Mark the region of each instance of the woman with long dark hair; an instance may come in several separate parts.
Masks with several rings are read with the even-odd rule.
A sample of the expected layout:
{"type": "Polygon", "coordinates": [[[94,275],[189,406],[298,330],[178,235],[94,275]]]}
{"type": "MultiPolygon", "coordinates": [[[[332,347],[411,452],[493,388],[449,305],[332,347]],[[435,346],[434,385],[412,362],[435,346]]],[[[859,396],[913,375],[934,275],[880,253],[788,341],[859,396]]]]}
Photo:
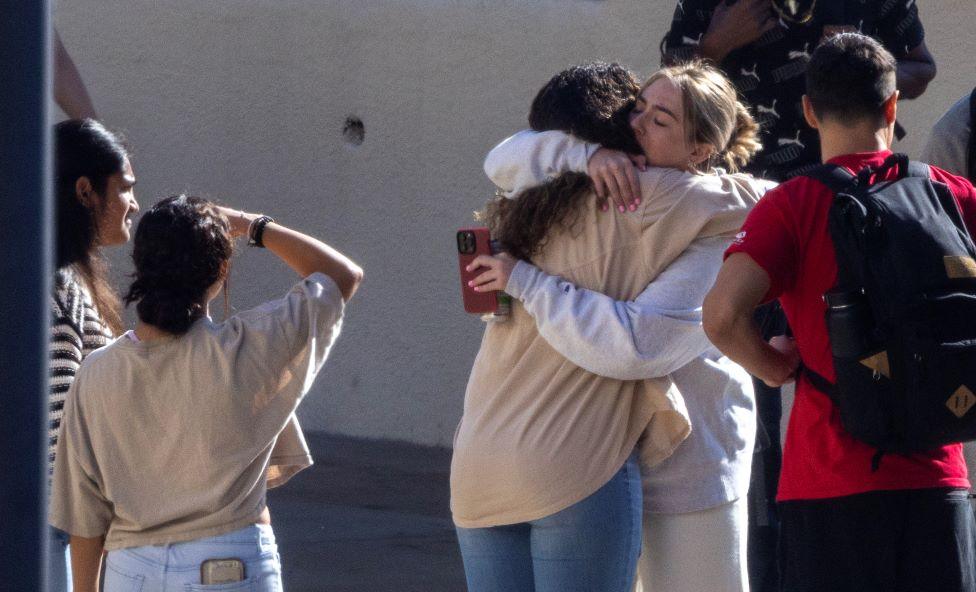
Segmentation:
{"type": "MultiPolygon", "coordinates": [[[[65,397],[79,367],[89,353],[107,344],[122,328],[119,298],[107,279],[107,266],[102,255],[102,248],[123,244],[129,240],[132,218],[139,210],[133,190],[136,181],[124,142],[121,137],[93,119],[63,121],[54,127],[55,158],[56,270],[52,300],[52,332],[50,346],[49,440],[49,472],[53,469],[65,397]]],[[[66,556],[68,536],[63,532],[53,528],[50,534],[49,587],[54,592],[70,590],[70,566],[66,556]]]]}
{"type": "Polygon", "coordinates": [[[135,278],[124,300],[136,304],[137,326],[86,360],[78,373],[67,400],[54,475],[51,523],[70,533],[76,592],[95,592],[103,550],[107,552],[105,592],[129,590],[213,589],[280,590],[280,566],[266,502],[268,483],[281,477],[274,469],[274,452],[297,407],[320,370],[340,329],[345,302],[354,294],[363,276],[360,267],[319,240],[277,224],[269,217],[223,208],[201,198],[180,195],[160,201],[141,218],[134,246],[135,278]],[[267,248],[303,278],[281,298],[215,323],[209,316],[209,303],[220,294],[227,276],[235,237],[247,236],[250,245],[267,248]]]}
{"type": "MultiPolygon", "coordinates": [[[[611,540],[638,540],[640,577],[648,590],[745,590],[745,493],[754,434],[754,405],[747,375],[710,346],[700,324],[700,305],[729,244],[749,209],[772,184],[713,168],[741,166],[758,148],[755,124],[728,80],[713,68],[695,64],[658,72],[620,96],[605,94],[612,84],[595,84],[593,92],[572,91],[594,66],[572,69],[554,78],[535,101],[528,130],[508,139],[491,152],[484,167],[504,195],[490,202],[486,221],[509,255],[477,258],[472,264],[486,269],[473,283],[479,291],[506,290],[515,298],[511,328],[500,322],[488,328],[470,380],[456,446],[457,496],[455,519],[472,590],[629,590],[632,576],[596,585],[591,574],[612,563],[611,540]],[[623,511],[606,503],[586,532],[572,502],[593,506],[595,475],[620,466],[620,456],[636,444],[641,452],[642,499],[632,523],[617,520],[623,511]],[[640,400],[666,388],[679,393],[693,425],[690,437],[670,455],[653,454],[663,441],[640,400]],[[519,374],[525,352],[545,350],[575,369],[574,381],[519,374]],[[598,214],[609,188],[618,193],[639,181],[640,196],[618,215],[598,214]],[[549,522],[564,514],[564,540],[602,540],[593,547],[565,546],[558,555],[545,541],[556,530],[549,522]],[[510,437],[488,447],[495,455],[485,467],[477,466],[487,433],[498,431],[501,418],[510,437]],[[478,495],[500,499],[494,505],[508,511],[472,517],[470,501],[478,495]],[[588,400],[586,386],[598,380],[608,385],[642,385],[642,389],[603,391],[604,397],[588,400]],[[601,408],[625,411],[616,421],[581,422],[601,408]],[[521,349],[507,337],[531,323],[532,345],[521,349]],[[535,500],[561,495],[564,509],[539,519],[559,506],[540,508],[535,500]],[[598,129],[619,125],[632,139],[629,145],[598,129]],[[505,557],[523,557],[520,570],[499,568],[505,557]],[[530,518],[521,524],[507,524],[512,516],[530,518]],[[632,158],[651,165],[634,171],[632,158]],[[549,396],[555,412],[540,405],[549,396]],[[528,380],[532,390],[522,392],[520,382],[528,380]],[[560,254],[577,251],[575,262],[560,254]],[[482,473],[503,486],[485,483],[482,473]]],[[[618,573],[624,563],[618,551],[618,573]]]]}

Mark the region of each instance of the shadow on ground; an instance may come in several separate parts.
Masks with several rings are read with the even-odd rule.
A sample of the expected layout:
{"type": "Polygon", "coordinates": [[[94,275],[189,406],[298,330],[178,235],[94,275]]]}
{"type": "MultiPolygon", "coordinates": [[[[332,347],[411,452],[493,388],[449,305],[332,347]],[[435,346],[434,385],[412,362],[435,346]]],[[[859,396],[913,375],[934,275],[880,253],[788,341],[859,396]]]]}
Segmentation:
{"type": "Polygon", "coordinates": [[[450,515],[448,479],[451,453],[448,449],[310,434],[309,443],[316,463],[283,487],[269,492],[269,504],[282,558],[285,592],[452,592],[465,590],[463,570],[450,515]]]}

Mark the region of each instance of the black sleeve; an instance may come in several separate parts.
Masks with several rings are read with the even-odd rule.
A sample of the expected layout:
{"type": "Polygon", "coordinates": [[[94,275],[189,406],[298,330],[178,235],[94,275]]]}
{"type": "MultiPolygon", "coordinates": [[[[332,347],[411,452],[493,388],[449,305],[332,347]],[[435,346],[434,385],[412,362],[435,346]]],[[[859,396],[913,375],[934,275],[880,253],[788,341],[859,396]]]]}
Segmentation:
{"type": "Polygon", "coordinates": [[[670,29],[666,34],[661,44],[661,60],[662,64],[688,60],[694,55],[696,46],[700,41],[708,27],[714,8],[717,4],[717,0],[682,0],[676,6],[670,29]]]}
{"type": "Polygon", "coordinates": [[[901,58],[924,42],[924,29],[918,13],[917,3],[913,1],[895,0],[881,0],[879,8],[880,16],[878,23],[878,36],[883,45],[897,58],[901,58]]]}

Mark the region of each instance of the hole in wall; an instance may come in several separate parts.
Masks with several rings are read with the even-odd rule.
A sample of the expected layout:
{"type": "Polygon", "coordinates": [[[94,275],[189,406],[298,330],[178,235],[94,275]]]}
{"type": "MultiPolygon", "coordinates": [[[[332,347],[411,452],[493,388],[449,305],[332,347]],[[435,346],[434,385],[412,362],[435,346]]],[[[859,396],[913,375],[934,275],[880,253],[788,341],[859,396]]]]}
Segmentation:
{"type": "Polygon", "coordinates": [[[358,117],[350,115],[345,120],[342,131],[343,137],[347,145],[354,146],[362,145],[365,139],[365,127],[363,121],[358,117]]]}

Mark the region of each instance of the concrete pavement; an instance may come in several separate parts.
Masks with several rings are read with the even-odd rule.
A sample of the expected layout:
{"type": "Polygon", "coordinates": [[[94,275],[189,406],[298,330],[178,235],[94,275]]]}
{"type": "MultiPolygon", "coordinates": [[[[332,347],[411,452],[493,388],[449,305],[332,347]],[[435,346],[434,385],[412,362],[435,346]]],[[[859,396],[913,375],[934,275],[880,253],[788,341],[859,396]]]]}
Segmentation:
{"type": "Polygon", "coordinates": [[[452,592],[465,590],[463,570],[450,515],[448,482],[450,453],[448,449],[311,434],[308,440],[316,463],[283,487],[269,492],[269,505],[282,559],[284,584],[286,592],[452,592]]]}

